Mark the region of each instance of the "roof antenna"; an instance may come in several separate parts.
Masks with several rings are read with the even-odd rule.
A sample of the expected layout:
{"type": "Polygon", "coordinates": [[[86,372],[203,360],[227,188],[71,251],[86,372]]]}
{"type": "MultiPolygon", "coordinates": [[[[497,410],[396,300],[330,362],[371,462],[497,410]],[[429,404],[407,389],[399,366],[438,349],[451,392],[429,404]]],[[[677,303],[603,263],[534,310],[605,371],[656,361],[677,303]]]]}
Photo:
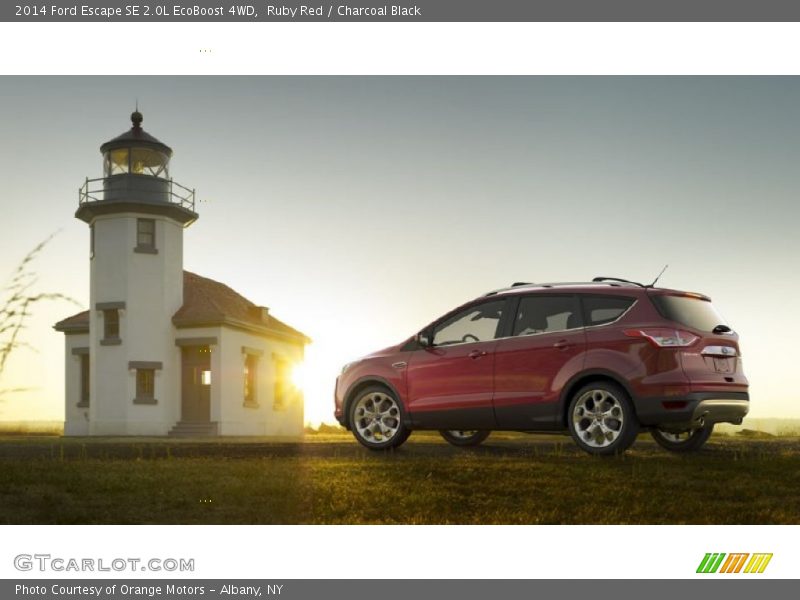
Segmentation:
{"type": "Polygon", "coordinates": [[[645,287],[652,288],[653,288],[657,282],[669,266],[667,263],[650,285],[649,285],[645,287]]]}

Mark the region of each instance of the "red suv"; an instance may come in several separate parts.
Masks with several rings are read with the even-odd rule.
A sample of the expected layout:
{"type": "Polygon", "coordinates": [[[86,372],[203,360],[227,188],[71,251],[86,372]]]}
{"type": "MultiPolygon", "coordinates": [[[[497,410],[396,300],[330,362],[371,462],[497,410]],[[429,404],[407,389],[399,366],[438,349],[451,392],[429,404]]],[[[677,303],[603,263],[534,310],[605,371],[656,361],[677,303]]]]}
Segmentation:
{"type": "Polygon", "coordinates": [[[620,279],[598,277],[590,283],[518,284],[486,294],[451,311],[406,341],[345,365],[336,383],[335,416],[365,447],[380,450],[398,447],[415,430],[439,430],[445,439],[458,447],[480,444],[493,429],[533,432],[568,431],[580,448],[594,455],[619,454],[632,445],[641,428],[646,428],[660,445],[675,452],[701,448],[718,422],[740,423],[749,410],[748,382],[743,373],[737,337],[705,295],[646,286],[620,279]]]}

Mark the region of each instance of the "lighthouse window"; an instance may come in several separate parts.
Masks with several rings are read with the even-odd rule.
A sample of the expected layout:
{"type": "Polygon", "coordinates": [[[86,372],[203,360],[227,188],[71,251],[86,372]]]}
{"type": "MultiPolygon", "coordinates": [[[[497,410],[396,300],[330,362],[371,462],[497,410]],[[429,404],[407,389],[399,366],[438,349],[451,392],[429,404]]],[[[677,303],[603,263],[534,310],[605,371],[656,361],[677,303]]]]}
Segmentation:
{"type": "Polygon", "coordinates": [[[153,150],[142,148],[133,148],[131,151],[131,173],[151,176],[165,178],[168,176],[167,170],[168,158],[166,154],[153,150]]]}
{"type": "Polygon", "coordinates": [[[136,369],[136,403],[143,403],[152,402],[154,398],[155,369],[144,368],[146,369],[136,369]]]}
{"type": "Polygon", "coordinates": [[[121,149],[112,150],[107,153],[106,170],[107,176],[129,173],[129,152],[127,148],[123,148],[121,149]]]}
{"type": "Polygon", "coordinates": [[[145,148],[118,148],[107,152],[104,157],[104,172],[106,177],[115,175],[131,173],[138,175],[144,175],[166,179],[168,175],[169,156],[165,153],[145,148]]]}
{"type": "Polygon", "coordinates": [[[119,335],[120,331],[119,326],[119,309],[109,309],[103,311],[104,329],[104,337],[106,340],[115,339],[119,339],[119,335]]]}
{"type": "Polygon", "coordinates": [[[137,245],[135,249],[136,252],[154,253],[156,252],[155,241],[155,219],[138,218],[137,221],[137,245]]]}

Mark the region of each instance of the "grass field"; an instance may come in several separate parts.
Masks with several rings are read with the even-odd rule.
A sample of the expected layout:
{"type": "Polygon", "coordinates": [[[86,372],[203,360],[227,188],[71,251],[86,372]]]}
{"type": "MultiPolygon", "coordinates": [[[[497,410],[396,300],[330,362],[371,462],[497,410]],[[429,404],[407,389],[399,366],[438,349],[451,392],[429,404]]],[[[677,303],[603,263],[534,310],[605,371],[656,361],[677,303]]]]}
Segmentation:
{"type": "Polygon", "coordinates": [[[348,434],[309,435],[303,444],[264,443],[251,440],[200,441],[194,440],[66,439],[55,436],[0,435],[0,524],[143,524],[286,524],[325,523],[590,524],[663,523],[800,524],[800,439],[756,436],[753,440],[714,435],[702,452],[687,456],[669,454],[643,436],[625,457],[595,459],[577,450],[568,437],[494,434],[482,447],[471,449],[452,448],[433,434],[416,434],[399,451],[377,455],[359,447],[348,434]]]}

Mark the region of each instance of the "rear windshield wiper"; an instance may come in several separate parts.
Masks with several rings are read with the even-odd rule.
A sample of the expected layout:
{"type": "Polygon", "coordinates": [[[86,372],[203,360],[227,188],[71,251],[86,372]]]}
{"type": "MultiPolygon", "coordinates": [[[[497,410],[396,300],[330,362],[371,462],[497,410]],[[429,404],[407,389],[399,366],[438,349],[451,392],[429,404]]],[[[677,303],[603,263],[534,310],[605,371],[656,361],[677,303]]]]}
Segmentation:
{"type": "Polygon", "coordinates": [[[726,325],[720,324],[715,327],[712,331],[712,333],[716,334],[720,334],[731,333],[732,329],[726,325]]]}

